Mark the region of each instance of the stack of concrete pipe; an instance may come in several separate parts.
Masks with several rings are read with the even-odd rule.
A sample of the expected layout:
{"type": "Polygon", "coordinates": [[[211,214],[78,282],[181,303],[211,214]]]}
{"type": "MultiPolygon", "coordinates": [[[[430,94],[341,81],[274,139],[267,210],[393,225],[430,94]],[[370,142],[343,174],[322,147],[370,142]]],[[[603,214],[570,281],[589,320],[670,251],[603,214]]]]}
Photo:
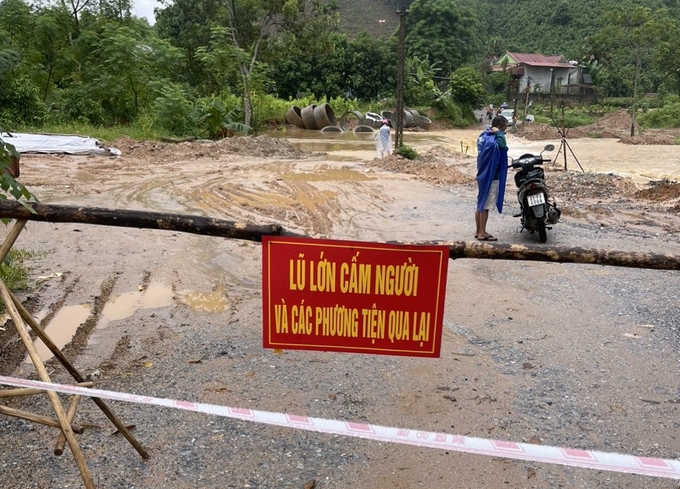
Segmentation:
{"type": "MultiPolygon", "coordinates": [[[[338,125],[333,110],[329,104],[325,103],[317,106],[313,104],[301,109],[299,106],[293,106],[285,113],[285,121],[302,129],[315,130],[321,130],[325,132],[339,132],[348,130],[347,121],[348,117],[352,116],[356,117],[358,123],[357,127],[361,127],[361,132],[370,132],[369,129],[380,129],[383,119],[389,120],[392,127],[396,126],[396,121],[393,111],[382,111],[380,115],[369,111],[364,115],[357,111],[350,111],[343,114],[338,125]]],[[[404,128],[418,127],[426,130],[430,128],[432,122],[429,118],[422,116],[414,109],[405,109],[403,120],[404,128]]]]}
{"type": "Polygon", "coordinates": [[[286,112],[285,117],[286,122],[303,129],[316,130],[323,129],[326,127],[337,127],[337,122],[333,110],[329,104],[324,103],[317,106],[313,104],[301,109],[299,106],[293,106],[286,112]]]}

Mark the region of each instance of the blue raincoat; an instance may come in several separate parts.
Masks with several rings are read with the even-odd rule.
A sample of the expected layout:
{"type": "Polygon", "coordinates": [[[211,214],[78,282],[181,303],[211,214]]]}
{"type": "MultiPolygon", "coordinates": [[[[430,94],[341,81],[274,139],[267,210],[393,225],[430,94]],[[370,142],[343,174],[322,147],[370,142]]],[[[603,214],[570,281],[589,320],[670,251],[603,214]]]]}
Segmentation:
{"type": "Polygon", "coordinates": [[[496,137],[490,128],[488,128],[478,136],[477,145],[477,180],[479,191],[477,201],[477,210],[481,212],[488,197],[493,180],[499,180],[498,196],[496,204],[499,213],[502,212],[507,175],[507,147],[500,149],[496,141],[496,137]]]}

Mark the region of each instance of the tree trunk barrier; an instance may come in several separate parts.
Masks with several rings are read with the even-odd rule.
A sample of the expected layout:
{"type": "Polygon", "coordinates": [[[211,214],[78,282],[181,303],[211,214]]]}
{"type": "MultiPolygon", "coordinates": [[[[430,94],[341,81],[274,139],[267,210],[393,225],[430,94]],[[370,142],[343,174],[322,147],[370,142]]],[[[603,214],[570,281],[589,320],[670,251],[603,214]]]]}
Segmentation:
{"type": "MultiPolygon", "coordinates": [[[[24,203],[6,200],[0,202],[0,218],[53,222],[90,224],[167,230],[261,242],[263,236],[305,236],[284,230],[279,224],[261,225],[236,222],[199,216],[130,210],[24,203]]],[[[573,247],[561,247],[545,245],[526,245],[472,242],[430,242],[407,243],[409,244],[432,245],[444,245],[449,247],[451,259],[467,258],[536,261],[563,263],[574,263],[669,270],[680,270],[680,255],[631,252],[573,247]]]]}

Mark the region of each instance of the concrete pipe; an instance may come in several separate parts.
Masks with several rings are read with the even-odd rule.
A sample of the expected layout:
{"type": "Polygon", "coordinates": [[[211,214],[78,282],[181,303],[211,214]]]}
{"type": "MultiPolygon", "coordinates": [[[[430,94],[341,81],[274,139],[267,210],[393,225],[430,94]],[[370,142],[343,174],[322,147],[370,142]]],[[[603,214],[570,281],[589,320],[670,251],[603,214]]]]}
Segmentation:
{"type": "Polygon", "coordinates": [[[316,105],[309,105],[301,110],[301,117],[304,123],[305,129],[314,130],[319,129],[316,123],[314,115],[314,110],[316,107],[316,105]]]}
{"type": "Polygon", "coordinates": [[[301,110],[299,106],[291,106],[285,114],[285,118],[286,122],[300,128],[305,128],[303,120],[301,116],[301,110]]]}
{"type": "Polygon", "coordinates": [[[329,104],[325,103],[319,105],[314,108],[314,116],[317,127],[321,129],[328,126],[336,126],[337,122],[333,110],[329,104]]]}
{"type": "Polygon", "coordinates": [[[373,127],[366,125],[358,125],[353,129],[353,133],[355,134],[360,133],[373,133],[375,132],[373,128],[373,127]]]}
{"type": "Polygon", "coordinates": [[[357,125],[363,124],[364,118],[361,112],[354,110],[356,111],[349,111],[344,113],[340,118],[339,125],[344,131],[348,131],[349,127],[347,125],[347,120],[350,115],[354,115],[357,120],[357,125]]]}
{"type": "Polygon", "coordinates": [[[432,123],[431,119],[428,118],[424,116],[419,115],[417,119],[417,126],[422,128],[426,130],[430,129],[432,123]]]}

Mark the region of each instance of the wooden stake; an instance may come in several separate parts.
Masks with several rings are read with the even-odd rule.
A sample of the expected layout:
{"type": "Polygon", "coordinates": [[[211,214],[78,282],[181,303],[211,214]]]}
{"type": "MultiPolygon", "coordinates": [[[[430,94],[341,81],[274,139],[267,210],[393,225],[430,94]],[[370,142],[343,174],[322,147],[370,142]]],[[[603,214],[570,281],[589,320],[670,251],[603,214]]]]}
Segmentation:
{"type": "MultiPolygon", "coordinates": [[[[49,375],[35,347],[26,327],[4,282],[0,279],[0,295],[20,337],[36,369],[40,381],[52,383],[49,375]]],[[[60,400],[56,392],[52,391],[47,391],[48,397],[52,405],[62,430],[68,442],[84,483],[87,489],[95,489],[94,481],[91,476],[85,460],[76,439],[60,400]]]]}
{"type": "MultiPolygon", "coordinates": [[[[67,413],[67,419],[72,423],[78,406],[81,398],[81,396],[75,395],[73,397],[67,413]]],[[[64,432],[60,432],[57,439],[54,450],[54,455],[59,456],[63,454],[66,441],[66,439],[63,433],[64,432]]]]}
{"type": "MultiPolygon", "coordinates": [[[[46,391],[41,389],[29,388],[18,388],[16,389],[9,389],[0,391],[0,398],[4,398],[26,396],[37,395],[46,393],[46,391]]],[[[95,382],[83,382],[74,384],[79,387],[93,387],[95,382]]]]}
{"type": "Polygon", "coordinates": [[[0,248],[0,263],[4,262],[4,260],[21,232],[27,223],[27,219],[23,219],[17,221],[6,238],[3,244],[0,248]]]}
{"type": "MultiPolygon", "coordinates": [[[[56,428],[61,429],[59,422],[55,419],[40,415],[0,405],[0,414],[3,414],[23,419],[56,428]]],[[[69,425],[74,433],[82,434],[84,431],[84,427],[76,424],[69,425]]]]}
{"type": "MultiPolygon", "coordinates": [[[[10,296],[21,315],[38,337],[42,340],[45,345],[77,382],[85,382],[86,380],[78,371],[44,331],[37,322],[14,295],[10,291],[10,296]]],[[[120,420],[110,409],[103,399],[96,397],[91,398],[100,409],[115,426],[118,430],[128,441],[144,459],[150,458],[148,453],[120,420]]]]}

